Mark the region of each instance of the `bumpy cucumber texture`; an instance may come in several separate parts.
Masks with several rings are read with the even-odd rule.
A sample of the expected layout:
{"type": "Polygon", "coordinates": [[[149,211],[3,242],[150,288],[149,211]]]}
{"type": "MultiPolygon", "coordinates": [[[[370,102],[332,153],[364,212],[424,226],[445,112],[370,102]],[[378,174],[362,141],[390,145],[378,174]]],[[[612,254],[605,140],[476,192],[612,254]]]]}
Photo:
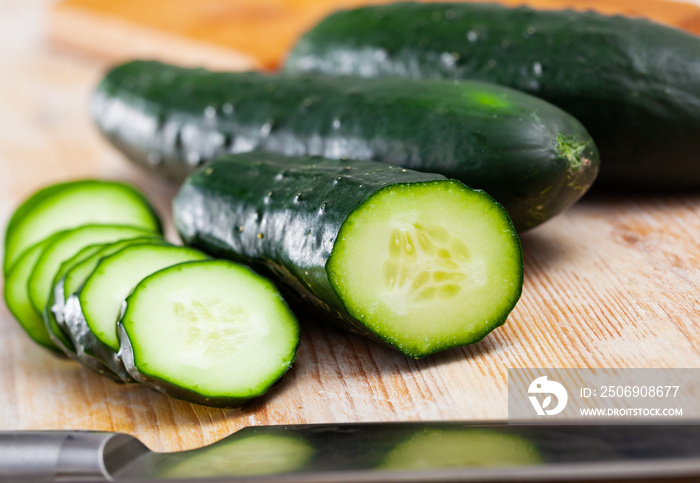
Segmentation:
{"type": "Polygon", "coordinates": [[[527,229],[544,222],[575,202],[592,184],[598,172],[599,156],[590,135],[576,119],[545,101],[507,88],[484,83],[423,80],[336,78],[313,75],[264,75],[256,73],[226,73],[182,68],[153,62],[131,62],[110,70],[98,88],[93,99],[93,116],[106,137],[130,158],[164,176],[180,180],[205,163],[223,154],[261,150],[289,155],[320,155],[329,158],[379,161],[416,170],[439,173],[485,191],[506,208],[518,229],[527,229]]]}
{"type": "Polygon", "coordinates": [[[476,342],[503,323],[520,296],[522,285],[522,255],[517,235],[505,210],[484,192],[467,188],[456,180],[373,162],[342,162],[320,158],[292,158],[270,153],[251,153],[224,157],[189,178],[174,201],[175,223],[185,242],[215,254],[252,264],[280,279],[310,304],[342,326],[388,344],[407,355],[418,358],[448,348],[476,342]]]}
{"type": "Polygon", "coordinates": [[[615,188],[626,187],[666,188],[700,187],[700,163],[696,161],[700,127],[700,40],[696,35],[642,19],[568,10],[540,11],[524,7],[510,8],[494,4],[464,3],[397,3],[335,12],[302,37],[287,60],[286,70],[339,75],[382,76],[440,79],[467,79],[498,83],[538,96],[564,109],[584,124],[597,144],[603,160],[599,182],[615,188]]]}

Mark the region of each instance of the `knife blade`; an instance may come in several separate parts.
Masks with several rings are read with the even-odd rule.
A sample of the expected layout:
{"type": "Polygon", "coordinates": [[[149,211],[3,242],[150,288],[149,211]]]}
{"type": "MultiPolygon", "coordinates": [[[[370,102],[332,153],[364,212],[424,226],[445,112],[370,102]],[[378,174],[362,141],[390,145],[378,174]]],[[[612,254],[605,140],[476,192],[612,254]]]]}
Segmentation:
{"type": "Polygon", "coordinates": [[[124,482],[187,481],[313,482],[476,481],[537,481],[577,479],[675,478],[700,476],[700,425],[509,425],[504,423],[437,422],[289,425],[248,427],[204,448],[172,453],[154,453],[132,436],[118,433],[79,431],[0,431],[0,481],[38,481],[124,482]]]}

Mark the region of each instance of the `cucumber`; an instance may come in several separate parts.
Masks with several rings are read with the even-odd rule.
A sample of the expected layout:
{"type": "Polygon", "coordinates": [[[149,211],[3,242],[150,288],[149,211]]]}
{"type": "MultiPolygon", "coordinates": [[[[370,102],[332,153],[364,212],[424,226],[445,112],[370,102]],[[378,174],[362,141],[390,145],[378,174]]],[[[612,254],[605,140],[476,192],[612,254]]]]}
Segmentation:
{"type": "Polygon", "coordinates": [[[116,224],[131,225],[155,232],[161,232],[161,224],[152,206],[137,190],[127,184],[111,181],[83,180],[56,184],[39,190],[22,203],[13,215],[5,231],[3,272],[6,276],[12,266],[25,250],[56,232],[86,224],[116,224]]]}
{"type": "Polygon", "coordinates": [[[506,88],[484,83],[423,80],[336,78],[302,75],[273,76],[254,73],[219,73],[140,61],[120,65],[109,72],[96,90],[92,105],[93,117],[108,140],[134,161],[178,181],[203,164],[222,154],[261,150],[289,155],[320,155],[335,159],[373,160],[427,172],[435,172],[459,180],[472,187],[484,189],[507,209],[517,228],[523,230],[538,225],[571,205],[587,190],[596,177],[599,161],[596,147],[584,127],[570,115],[544,101],[506,88]]]}
{"type": "Polygon", "coordinates": [[[288,370],[294,360],[299,341],[299,331],[296,319],[273,284],[248,268],[225,260],[186,262],[163,269],[143,279],[126,300],[126,307],[118,326],[121,347],[119,354],[130,374],[138,381],[171,396],[200,404],[221,407],[238,407],[250,399],[261,395],[288,370]]]}
{"type": "Polygon", "coordinates": [[[503,323],[521,294],[523,277],[522,254],[519,241],[507,212],[487,194],[440,175],[423,173],[375,162],[345,162],[314,157],[294,158],[272,153],[257,152],[223,157],[189,177],[174,200],[174,222],[184,242],[216,255],[248,263],[271,274],[325,314],[323,318],[387,344],[410,357],[418,358],[453,347],[477,342],[503,323]]]}
{"type": "Polygon", "coordinates": [[[52,282],[62,263],[74,255],[86,246],[124,239],[141,237],[150,234],[146,230],[130,226],[106,225],[85,225],[71,230],[57,238],[43,249],[28,280],[28,291],[31,304],[39,314],[43,314],[46,309],[53,287],[52,282]]]}
{"type": "Polygon", "coordinates": [[[117,355],[120,346],[117,336],[116,324],[121,314],[124,301],[134,287],[146,276],[163,268],[186,261],[203,260],[209,257],[198,250],[170,245],[146,244],[132,244],[101,258],[78,292],[70,296],[65,304],[64,325],[74,345],[87,355],[98,359],[124,380],[131,380],[117,355]]]}
{"type": "Polygon", "coordinates": [[[45,247],[63,234],[63,232],[59,232],[24,251],[5,278],[4,291],[4,298],[8,309],[21,326],[34,341],[58,355],[63,353],[60,349],[52,340],[48,333],[42,317],[31,304],[27,288],[27,282],[38,259],[45,247]]]}
{"type": "Polygon", "coordinates": [[[672,188],[700,188],[700,164],[695,162],[700,130],[700,40],[697,36],[643,19],[601,15],[593,12],[539,11],[524,7],[510,8],[492,4],[464,3],[397,3],[392,5],[363,7],[332,14],[303,36],[286,60],[286,70],[340,75],[379,76],[398,76],[414,78],[470,79],[503,84],[540,97],[562,108],[579,119],[595,139],[604,161],[600,177],[601,183],[616,187],[672,188]]]}
{"type": "Polygon", "coordinates": [[[63,284],[59,283],[67,272],[75,265],[104,248],[107,244],[95,244],[86,246],[71,257],[62,263],[54,277],[51,286],[51,290],[47,304],[43,313],[43,320],[48,335],[64,354],[76,360],[75,348],[59,325],[55,314],[62,313],[65,307],[65,298],[63,294],[63,284]]]}
{"type": "Polygon", "coordinates": [[[101,259],[128,246],[144,244],[167,244],[162,238],[154,235],[147,237],[128,239],[106,244],[88,246],[73,257],[62,264],[54,280],[52,293],[45,312],[44,318],[49,334],[59,348],[69,357],[79,362],[86,367],[101,374],[105,374],[118,382],[130,380],[124,369],[118,363],[108,364],[109,361],[101,360],[86,352],[84,346],[74,337],[69,328],[67,318],[71,318],[71,314],[83,314],[75,309],[67,310],[77,303],[69,298],[77,298],[76,294],[87,278],[94,270],[101,259]]]}

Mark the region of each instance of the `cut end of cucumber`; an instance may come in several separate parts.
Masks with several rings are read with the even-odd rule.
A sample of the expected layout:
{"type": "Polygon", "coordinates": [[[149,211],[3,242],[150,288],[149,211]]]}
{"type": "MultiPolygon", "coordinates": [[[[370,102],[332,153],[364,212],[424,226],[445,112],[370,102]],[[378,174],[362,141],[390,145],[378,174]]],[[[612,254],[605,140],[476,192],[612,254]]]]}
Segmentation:
{"type": "Polygon", "coordinates": [[[327,266],[330,281],[349,313],[376,335],[406,354],[418,358],[448,348],[477,342],[492,330],[503,323],[519,298],[522,287],[522,255],[519,240],[504,209],[483,192],[472,190],[455,181],[433,181],[433,182],[393,185],[380,190],[350,215],[342,226],[327,266]]]}
{"type": "Polygon", "coordinates": [[[120,323],[129,343],[122,342],[121,354],[130,373],[138,380],[177,397],[178,390],[184,392],[188,399],[211,405],[235,405],[239,401],[261,395],[292,365],[299,339],[296,320],[273,284],[245,267],[224,260],[184,263],[161,270],[143,280],[127,300],[125,313],[120,323]],[[133,353],[133,363],[123,356],[130,349],[133,353]]]}

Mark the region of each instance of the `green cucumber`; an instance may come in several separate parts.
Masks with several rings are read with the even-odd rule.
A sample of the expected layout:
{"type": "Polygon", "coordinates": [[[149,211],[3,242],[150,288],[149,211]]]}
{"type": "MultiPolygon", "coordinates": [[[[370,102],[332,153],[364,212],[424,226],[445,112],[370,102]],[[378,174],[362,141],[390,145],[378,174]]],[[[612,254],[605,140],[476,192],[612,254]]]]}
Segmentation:
{"type": "Polygon", "coordinates": [[[100,251],[104,248],[105,244],[87,245],[74,255],[62,263],[54,277],[51,286],[51,290],[47,304],[43,313],[43,321],[49,337],[53,342],[63,353],[71,358],[76,359],[74,346],[68,339],[64,331],[62,331],[56,314],[62,313],[65,307],[65,298],[63,294],[63,284],[60,282],[66,273],[74,266],[95,253],[100,251]]]}
{"type": "Polygon", "coordinates": [[[359,161],[345,162],[314,157],[293,158],[277,154],[257,152],[223,157],[189,177],[174,200],[175,225],[186,243],[217,255],[251,264],[275,276],[312,305],[324,312],[324,320],[332,320],[344,327],[386,343],[408,356],[419,358],[444,349],[477,342],[504,322],[521,294],[523,277],[522,254],[518,237],[505,210],[487,194],[440,175],[417,172],[380,163],[359,161]]]}
{"type": "Polygon", "coordinates": [[[171,396],[200,404],[221,407],[238,407],[250,399],[260,396],[288,370],[294,360],[299,341],[299,331],[296,319],[273,284],[247,267],[223,260],[185,262],[160,270],[142,280],[127,299],[124,313],[117,326],[121,345],[119,355],[132,377],[138,381],[171,396]]]}
{"type": "Polygon", "coordinates": [[[128,246],[140,244],[166,244],[164,239],[155,235],[146,237],[129,239],[98,245],[90,245],[62,264],[53,282],[53,289],[44,316],[47,330],[57,346],[69,357],[79,362],[86,367],[101,374],[105,374],[117,381],[126,381],[130,379],[123,369],[119,372],[119,364],[110,364],[106,361],[86,352],[85,348],[69,329],[69,319],[80,313],[78,304],[78,311],[72,306],[77,303],[70,298],[77,298],[76,294],[87,278],[94,270],[101,259],[128,246]]]}
{"type": "Polygon", "coordinates": [[[583,123],[596,141],[603,160],[600,181],[616,187],[680,188],[700,188],[700,164],[696,161],[700,124],[700,39],[695,35],[643,19],[601,15],[593,12],[557,11],[539,11],[524,7],[510,8],[494,4],[462,3],[397,3],[389,5],[363,7],[332,14],[303,36],[286,60],[286,70],[339,75],[382,76],[441,79],[467,79],[498,83],[538,96],[566,110],[583,123]]]}
{"type": "Polygon", "coordinates": [[[60,232],[36,244],[23,252],[5,278],[4,291],[4,299],[9,310],[20,325],[35,342],[57,354],[63,353],[58,345],[54,343],[48,333],[42,317],[33,307],[29,298],[27,283],[37,261],[45,247],[64,233],[60,232]]]}
{"type": "Polygon", "coordinates": [[[436,172],[486,191],[507,209],[518,230],[538,225],[570,206],[587,190],[596,177],[599,161],[596,147],[584,127],[569,114],[537,98],[507,88],[484,83],[429,80],[366,79],[300,75],[273,76],[254,73],[225,73],[183,68],[152,62],[131,62],[112,69],[98,87],[92,102],[94,120],[108,139],[134,161],[172,179],[181,180],[204,163],[224,154],[261,150],[291,155],[320,155],[334,159],[373,160],[427,172],[436,172]]]}
{"type": "Polygon", "coordinates": [[[3,269],[5,276],[25,250],[56,232],[86,224],[108,224],[131,225],[155,232],[161,232],[161,224],[150,203],[136,190],[127,184],[111,181],[82,180],[56,184],[39,190],[22,203],[14,213],[6,229],[4,245],[5,249],[3,269]]]}
{"type": "Polygon", "coordinates": [[[43,314],[46,309],[53,287],[52,282],[62,263],[73,256],[79,251],[89,245],[140,237],[146,236],[150,233],[143,229],[130,226],[108,225],[83,225],[65,233],[44,248],[28,280],[28,293],[32,305],[38,313],[43,314]]]}
{"type": "Polygon", "coordinates": [[[122,311],[124,301],[134,287],[144,278],[154,272],[172,265],[188,261],[202,260],[210,258],[201,252],[190,248],[163,244],[132,244],[101,258],[78,292],[70,296],[67,301],[64,316],[64,326],[75,346],[88,356],[97,358],[124,380],[129,381],[130,377],[117,355],[119,348],[116,325],[122,311]]]}

